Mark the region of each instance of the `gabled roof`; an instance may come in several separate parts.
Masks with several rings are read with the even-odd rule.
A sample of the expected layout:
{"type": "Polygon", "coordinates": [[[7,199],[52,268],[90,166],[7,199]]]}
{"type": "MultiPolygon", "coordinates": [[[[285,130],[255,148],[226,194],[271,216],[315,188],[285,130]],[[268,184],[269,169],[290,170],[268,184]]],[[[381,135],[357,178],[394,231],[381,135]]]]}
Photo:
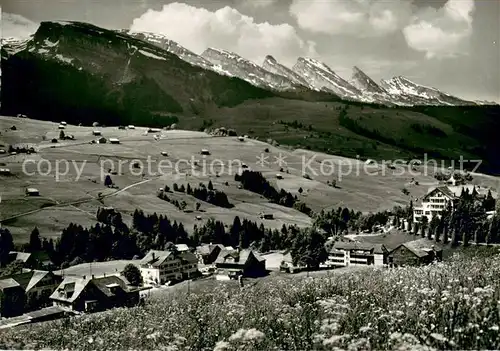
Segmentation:
{"type": "Polygon", "coordinates": [[[413,253],[418,257],[424,257],[428,255],[430,251],[434,248],[435,251],[442,251],[442,245],[426,238],[422,238],[420,239],[404,243],[397,247],[396,249],[402,246],[406,248],[413,253]]]}
{"type": "Polygon", "coordinates": [[[245,265],[252,256],[259,262],[265,262],[265,259],[256,254],[250,249],[244,249],[239,251],[237,250],[224,250],[220,252],[215,262],[219,264],[228,263],[240,265],[245,265]]]}
{"type": "Polygon", "coordinates": [[[92,279],[67,276],[50,297],[51,299],[73,303],[77,299],[89,284],[92,284],[104,294],[108,297],[115,296],[111,289],[117,285],[123,290],[127,292],[133,291],[128,286],[128,281],[123,277],[114,275],[116,276],[109,276],[96,278],[92,279]],[[66,297],[65,292],[73,292],[70,296],[66,297]]]}
{"type": "Polygon", "coordinates": [[[11,288],[18,287],[21,285],[13,279],[11,278],[7,278],[5,279],[1,279],[0,282],[0,290],[6,289],[7,288],[11,288]]]}
{"type": "Polygon", "coordinates": [[[25,290],[28,291],[34,287],[45,277],[49,274],[51,274],[50,272],[46,271],[33,270],[33,274],[25,290]]]}
{"type": "Polygon", "coordinates": [[[170,251],[150,250],[146,256],[140,261],[140,265],[146,265],[148,264],[153,266],[154,267],[159,267],[171,254],[172,256],[172,252],[170,251]]]}
{"type": "Polygon", "coordinates": [[[183,251],[189,251],[189,249],[188,245],[184,244],[177,244],[175,245],[177,249],[177,250],[182,252],[183,251]]]}
{"type": "Polygon", "coordinates": [[[179,253],[179,257],[183,260],[184,260],[190,263],[197,263],[198,261],[197,257],[191,252],[189,251],[183,251],[179,253]]]}
{"type": "Polygon", "coordinates": [[[196,249],[197,252],[202,255],[210,255],[217,247],[221,249],[222,250],[224,250],[224,246],[221,244],[207,244],[199,246],[196,249]]]}
{"type": "Polygon", "coordinates": [[[9,258],[13,261],[17,260],[21,261],[25,263],[28,261],[31,256],[31,253],[20,252],[14,251],[10,251],[9,254],[9,258]]]}
{"type": "Polygon", "coordinates": [[[436,187],[430,187],[427,193],[423,198],[424,199],[428,198],[430,196],[434,193],[436,192],[440,192],[447,197],[452,199],[456,197],[456,196],[453,191],[450,190],[450,187],[446,186],[440,186],[436,187]]]}
{"type": "Polygon", "coordinates": [[[341,241],[337,242],[333,245],[333,250],[355,250],[372,251],[376,254],[381,254],[389,252],[383,244],[377,244],[362,242],[339,242],[341,241]]]}

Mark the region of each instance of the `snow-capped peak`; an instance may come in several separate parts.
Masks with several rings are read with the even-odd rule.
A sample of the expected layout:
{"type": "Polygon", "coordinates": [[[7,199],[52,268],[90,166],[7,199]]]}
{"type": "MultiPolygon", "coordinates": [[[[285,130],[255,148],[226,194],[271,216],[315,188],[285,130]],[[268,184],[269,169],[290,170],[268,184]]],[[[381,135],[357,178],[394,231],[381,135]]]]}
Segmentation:
{"type": "Polygon", "coordinates": [[[292,90],[296,89],[294,81],[287,77],[267,70],[251,61],[244,58],[235,53],[220,49],[214,48],[209,48],[203,52],[201,56],[213,64],[218,66],[223,70],[233,76],[238,77],[249,82],[254,85],[266,88],[271,88],[277,90],[292,90]]]}
{"type": "Polygon", "coordinates": [[[313,58],[300,57],[292,69],[296,73],[302,77],[311,85],[315,87],[319,90],[328,90],[343,98],[354,99],[364,101],[372,101],[372,99],[364,96],[362,92],[335,73],[329,66],[313,58]]]}
{"type": "Polygon", "coordinates": [[[286,77],[294,83],[300,85],[304,86],[310,89],[317,90],[316,88],[308,83],[307,80],[295,72],[291,69],[281,64],[271,55],[267,55],[264,60],[262,67],[268,71],[272,73],[286,77]]]}
{"type": "Polygon", "coordinates": [[[353,73],[351,79],[351,84],[360,90],[367,93],[372,94],[386,94],[386,91],[379,86],[379,85],[360,69],[356,65],[353,68],[353,73]]]}

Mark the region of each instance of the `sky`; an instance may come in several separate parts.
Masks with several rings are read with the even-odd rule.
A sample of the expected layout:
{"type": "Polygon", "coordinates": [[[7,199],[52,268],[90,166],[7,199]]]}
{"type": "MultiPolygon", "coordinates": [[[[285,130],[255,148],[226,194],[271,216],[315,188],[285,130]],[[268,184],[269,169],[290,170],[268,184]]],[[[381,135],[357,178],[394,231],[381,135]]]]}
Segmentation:
{"type": "Polygon", "coordinates": [[[35,30],[39,22],[54,20],[73,20],[89,22],[110,29],[127,29],[160,33],[200,55],[208,46],[232,51],[260,65],[266,55],[271,54],[279,61],[291,67],[301,55],[321,60],[346,79],[350,79],[353,66],[357,66],[376,81],[402,75],[420,84],[435,87],[443,91],[471,100],[486,100],[500,102],[500,0],[237,0],[186,0],[182,1],[148,0],[2,0],[2,36],[24,36],[35,30]]]}

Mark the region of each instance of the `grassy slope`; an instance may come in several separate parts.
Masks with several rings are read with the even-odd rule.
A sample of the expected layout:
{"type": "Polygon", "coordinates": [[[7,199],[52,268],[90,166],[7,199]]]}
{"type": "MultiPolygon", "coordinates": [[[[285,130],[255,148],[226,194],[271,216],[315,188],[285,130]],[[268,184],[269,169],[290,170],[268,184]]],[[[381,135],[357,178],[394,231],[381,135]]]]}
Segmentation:
{"type": "Polygon", "coordinates": [[[500,324],[498,299],[500,266],[498,256],[488,258],[456,258],[448,262],[420,268],[384,269],[368,269],[307,279],[287,276],[265,278],[240,290],[235,283],[208,281],[191,283],[188,295],[186,286],[171,289],[177,293],[154,296],[143,308],[123,309],[32,326],[22,326],[0,333],[0,347],[6,349],[12,348],[98,349],[158,349],[175,345],[177,350],[200,349],[231,350],[244,349],[330,350],[335,347],[339,349],[429,350],[442,349],[498,349],[500,345],[498,330],[500,324]]]}

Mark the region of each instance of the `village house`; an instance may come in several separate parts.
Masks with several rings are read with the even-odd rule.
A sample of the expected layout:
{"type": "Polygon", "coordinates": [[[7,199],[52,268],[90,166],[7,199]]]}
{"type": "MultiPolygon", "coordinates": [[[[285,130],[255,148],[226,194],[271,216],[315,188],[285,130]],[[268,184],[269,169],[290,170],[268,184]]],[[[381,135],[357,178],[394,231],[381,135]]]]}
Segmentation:
{"type": "Polygon", "coordinates": [[[295,265],[294,266],[292,257],[290,253],[288,253],[283,256],[283,258],[279,268],[281,272],[292,273],[296,273],[301,271],[307,268],[306,266],[300,265],[295,265]]]}
{"type": "Polygon", "coordinates": [[[25,303],[24,310],[31,310],[50,305],[50,296],[60,283],[61,279],[50,272],[38,270],[30,270],[11,275],[9,277],[17,282],[22,287],[25,303]]]}
{"type": "Polygon", "coordinates": [[[120,144],[120,140],[117,138],[109,138],[109,142],[112,144],[120,144]]]}
{"type": "Polygon", "coordinates": [[[386,265],[389,252],[383,244],[376,244],[357,242],[336,242],[329,251],[328,258],[325,263],[331,266],[342,267],[355,265],[370,266],[368,265],[381,266],[386,265]]]}
{"type": "Polygon", "coordinates": [[[198,265],[198,259],[194,254],[188,251],[178,252],[177,250],[173,251],[167,251],[151,250],[139,263],[141,274],[145,283],[164,284],[169,281],[188,279],[197,276],[199,273],[197,265],[198,265]]]}
{"type": "Polygon", "coordinates": [[[128,282],[121,276],[112,275],[104,277],[81,277],[69,276],[64,279],[50,297],[54,306],[58,306],[70,310],[84,312],[94,312],[116,307],[131,307],[137,305],[140,300],[139,294],[140,288],[130,286],[128,282]]]}
{"type": "Polygon", "coordinates": [[[210,264],[214,263],[217,258],[219,254],[224,248],[225,247],[221,244],[207,244],[199,246],[196,249],[196,256],[198,257],[199,263],[207,265],[210,264]]]}
{"type": "Polygon", "coordinates": [[[392,266],[411,266],[431,263],[436,260],[438,261],[442,260],[442,256],[443,250],[440,244],[426,238],[422,238],[420,239],[404,243],[395,248],[390,254],[389,261],[392,266]]]}
{"type": "Polygon", "coordinates": [[[34,188],[27,188],[25,191],[26,195],[29,196],[39,196],[40,194],[38,189],[34,188]]]}
{"type": "Polygon", "coordinates": [[[463,191],[468,191],[470,194],[476,191],[478,199],[486,196],[489,189],[484,187],[471,185],[462,185],[460,186],[445,186],[431,187],[428,192],[413,208],[413,219],[415,223],[420,222],[423,216],[426,216],[429,222],[431,221],[433,216],[440,216],[447,207],[449,203],[453,209],[456,201],[460,198],[463,191]]]}
{"type": "Polygon", "coordinates": [[[8,262],[11,263],[15,261],[20,261],[23,263],[23,267],[26,268],[34,268],[36,267],[38,263],[34,255],[30,253],[14,251],[10,251],[9,254],[8,258],[8,262]]]}
{"type": "Polygon", "coordinates": [[[236,279],[240,276],[245,277],[260,277],[266,275],[265,261],[266,260],[256,254],[252,250],[246,249],[240,250],[224,250],[220,252],[215,262],[216,268],[216,280],[225,280],[236,279]]]}

